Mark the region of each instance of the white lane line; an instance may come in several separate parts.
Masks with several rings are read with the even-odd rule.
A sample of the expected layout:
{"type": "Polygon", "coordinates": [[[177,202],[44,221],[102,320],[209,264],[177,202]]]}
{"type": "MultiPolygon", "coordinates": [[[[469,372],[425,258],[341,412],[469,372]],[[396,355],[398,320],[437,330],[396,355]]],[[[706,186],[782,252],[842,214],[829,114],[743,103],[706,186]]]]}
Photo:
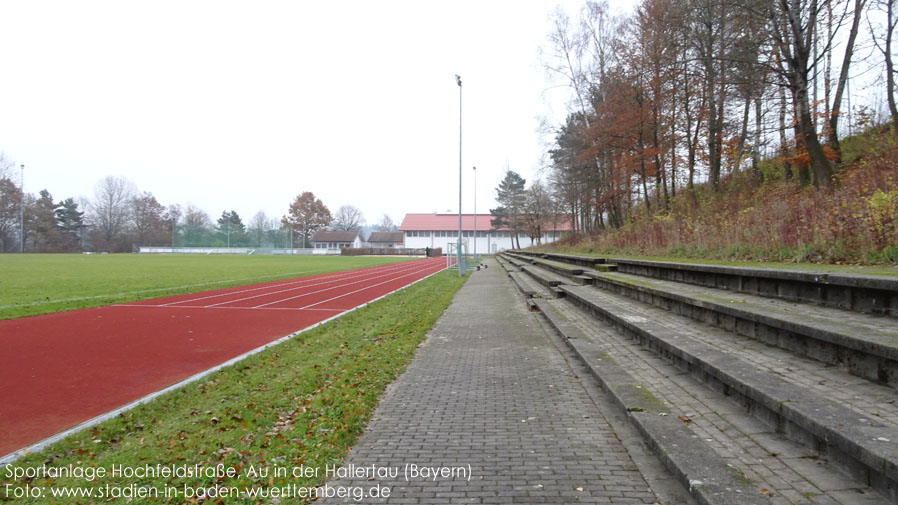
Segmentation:
{"type": "Polygon", "coordinates": [[[315,306],[353,294],[363,291],[385,284],[395,281],[402,278],[407,277],[418,274],[421,272],[429,270],[434,267],[430,267],[426,268],[423,268],[402,276],[397,277],[371,286],[369,286],[347,293],[322,301],[302,307],[302,309],[308,309],[315,306]]]}
{"type": "Polygon", "coordinates": [[[261,308],[249,307],[214,307],[198,305],[196,306],[181,305],[177,306],[157,305],[135,304],[119,304],[114,307],[134,307],[155,308],[178,309],[192,309],[215,310],[262,310],[285,311],[308,310],[317,310],[328,311],[343,310],[341,309],[312,309],[290,308],[266,307],[261,308]]]}
{"type": "MultiPolygon", "coordinates": [[[[241,300],[234,300],[217,304],[209,305],[183,305],[157,304],[153,305],[144,303],[118,304],[114,307],[133,307],[187,309],[212,309],[259,310],[330,310],[342,310],[340,309],[312,309],[281,307],[268,307],[271,305],[313,294],[344,287],[351,285],[386,276],[397,272],[388,272],[388,273],[333,287],[282,299],[258,306],[226,306],[227,303],[237,302],[241,300]]],[[[390,280],[374,285],[377,286],[401,278],[421,272],[434,267],[424,267],[413,271],[412,273],[397,277],[395,277],[390,280]]],[[[405,271],[408,268],[398,269],[393,270],[405,271]]],[[[311,307],[317,304],[312,304],[306,307],[311,307]]],[[[255,296],[246,298],[246,299],[255,298],[255,296]]],[[[308,285],[303,287],[309,287],[314,285],[308,285]]],[[[265,293],[268,294],[277,294],[275,293],[265,293]]],[[[292,289],[283,291],[292,291],[292,289]]],[[[410,265],[404,264],[406,267],[410,265]]]]}
{"type": "MultiPolygon", "coordinates": [[[[279,283],[274,286],[268,285],[269,286],[254,287],[236,291],[230,290],[224,293],[191,298],[170,302],[163,305],[173,305],[194,302],[201,300],[225,296],[247,292],[257,291],[277,287],[307,283],[310,281],[319,281],[323,277],[316,277],[314,278],[304,278],[288,282],[279,283]]],[[[348,274],[356,273],[361,269],[353,269],[355,270],[341,271],[322,274],[322,276],[333,276],[331,278],[339,278],[348,274]]],[[[365,267],[361,270],[375,270],[394,266],[398,263],[380,265],[369,267],[365,267]]],[[[181,295],[185,297],[190,295],[181,295]]]]}
{"type": "MultiPolygon", "coordinates": [[[[388,272],[384,274],[367,278],[357,281],[343,284],[336,286],[307,293],[303,293],[295,296],[289,297],[263,304],[255,306],[256,308],[260,308],[281,303],[292,300],[332,290],[339,289],[349,286],[392,275],[406,270],[408,269],[403,269],[398,272],[388,272]]],[[[426,268],[415,271],[426,270],[426,268]]],[[[401,278],[402,276],[395,278],[401,278]]]]}
{"type": "MultiPolygon", "coordinates": [[[[365,276],[367,276],[375,272],[368,271],[357,275],[350,275],[343,278],[326,280],[327,281],[303,285],[275,291],[268,292],[236,299],[223,301],[215,304],[207,305],[208,307],[212,307],[240,302],[247,300],[294,291],[300,289],[329,284],[355,278],[370,278],[365,276]]],[[[387,275],[394,270],[402,270],[398,268],[389,269],[387,275]]]]}

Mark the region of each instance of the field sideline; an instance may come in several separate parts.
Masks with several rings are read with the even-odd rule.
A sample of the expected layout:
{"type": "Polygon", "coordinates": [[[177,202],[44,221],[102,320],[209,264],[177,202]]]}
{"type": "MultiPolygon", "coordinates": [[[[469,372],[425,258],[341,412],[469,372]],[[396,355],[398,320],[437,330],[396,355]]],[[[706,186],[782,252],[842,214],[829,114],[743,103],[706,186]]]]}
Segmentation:
{"type": "Polygon", "coordinates": [[[293,256],[169,255],[147,255],[125,254],[103,255],[61,254],[0,254],[0,320],[80,309],[241,285],[286,279],[410,260],[415,258],[395,257],[293,256]]]}

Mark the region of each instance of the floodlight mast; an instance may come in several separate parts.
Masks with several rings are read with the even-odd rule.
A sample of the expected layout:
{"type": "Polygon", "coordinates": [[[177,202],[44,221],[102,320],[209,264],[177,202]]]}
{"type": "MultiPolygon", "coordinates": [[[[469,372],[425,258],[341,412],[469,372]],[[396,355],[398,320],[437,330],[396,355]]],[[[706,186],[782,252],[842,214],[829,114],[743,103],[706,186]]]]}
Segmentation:
{"type": "Polygon", "coordinates": [[[457,253],[457,264],[459,276],[464,275],[464,268],[462,260],[462,186],[462,83],[460,75],[456,74],[455,76],[457,84],[459,88],[459,197],[458,224],[457,253]]]}

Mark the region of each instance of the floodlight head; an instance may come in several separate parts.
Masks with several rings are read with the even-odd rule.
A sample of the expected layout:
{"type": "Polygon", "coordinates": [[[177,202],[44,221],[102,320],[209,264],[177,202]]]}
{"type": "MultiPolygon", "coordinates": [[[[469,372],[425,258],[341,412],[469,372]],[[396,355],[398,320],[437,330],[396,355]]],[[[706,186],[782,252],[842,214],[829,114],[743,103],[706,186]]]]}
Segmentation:
{"type": "Polygon", "coordinates": [[[455,74],[455,76],[458,86],[462,86],[461,77],[457,74],[455,74]]]}

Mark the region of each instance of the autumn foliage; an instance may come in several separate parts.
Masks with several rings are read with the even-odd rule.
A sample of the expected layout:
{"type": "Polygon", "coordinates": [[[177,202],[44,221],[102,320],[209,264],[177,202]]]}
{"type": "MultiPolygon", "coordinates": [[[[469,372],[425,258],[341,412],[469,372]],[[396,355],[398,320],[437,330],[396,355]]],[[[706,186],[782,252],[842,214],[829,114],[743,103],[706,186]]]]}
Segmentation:
{"type": "MultiPolygon", "coordinates": [[[[722,179],[720,193],[714,194],[697,185],[694,191],[683,193],[671,199],[668,211],[649,212],[643,207],[635,211],[630,222],[621,228],[590,235],[571,236],[562,246],[608,253],[781,261],[801,261],[839,263],[898,263],[898,156],[898,146],[890,132],[875,132],[853,139],[861,155],[836,175],[836,184],[829,188],[819,189],[780,179],[770,180],[760,185],[749,173],[741,172],[722,179]]],[[[770,172],[779,170],[785,160],[779,157],[768,164],[770,172]]]]}

